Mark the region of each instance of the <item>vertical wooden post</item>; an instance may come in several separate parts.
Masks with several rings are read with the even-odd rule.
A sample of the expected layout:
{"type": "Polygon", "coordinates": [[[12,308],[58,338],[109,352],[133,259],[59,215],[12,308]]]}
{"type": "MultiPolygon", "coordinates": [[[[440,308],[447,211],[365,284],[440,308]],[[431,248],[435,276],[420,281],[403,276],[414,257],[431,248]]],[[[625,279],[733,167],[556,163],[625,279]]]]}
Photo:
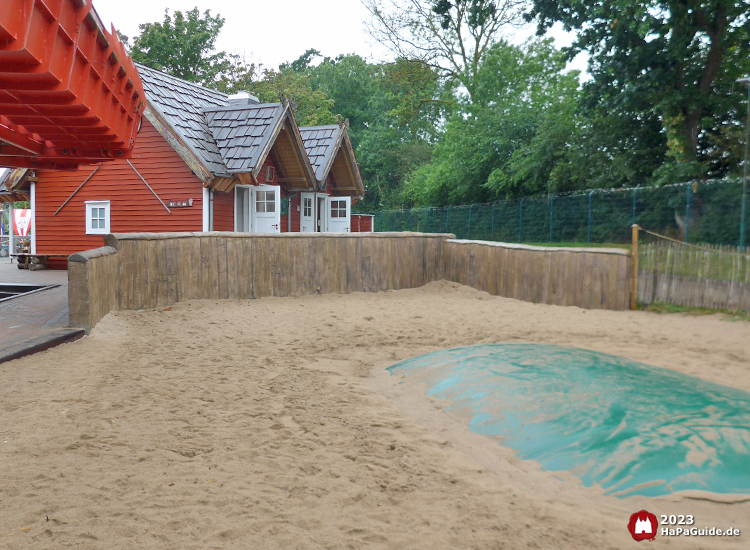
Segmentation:
{"type": "Polygon", "coordinates": [[[631,310],[637,310],[637,285],[638,263],[638,238],[639,226],[636,224],[632,224],[632,267],[631,290],[631,310]]]}

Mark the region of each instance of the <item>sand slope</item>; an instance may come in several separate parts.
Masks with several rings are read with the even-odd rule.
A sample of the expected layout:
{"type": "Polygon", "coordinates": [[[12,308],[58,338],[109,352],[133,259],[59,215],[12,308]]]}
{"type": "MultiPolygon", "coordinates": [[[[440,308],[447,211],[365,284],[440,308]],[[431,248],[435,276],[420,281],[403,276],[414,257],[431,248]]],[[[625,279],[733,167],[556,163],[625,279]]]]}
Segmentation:
{"type": "Polygon", "coordinates": [[[694,514],[697,526],[738,527],[745,531],[739,539],[657,540],[672,548],[745,548],[750,532],[750,502],[718,504],[704,498],[615,499],[583,486],[572,476],[539,471],[534,463],[516,459],[512,451],[467,430],[463,420],[443,411],[441,403],[425,398],[420,388],[388,375],[383,369],[399,360],[448,347],[491,342],[541,342],[575,346],[619,355],[750,391],[750,323],[722,321],[719,317],[660,316],[642,312],[607,312],[529,304],[492,296],[442,281],[420,289],[372,294],[333,295],[249,301],[195,301],[156,311],[111,313],[86,339],[0,366],[0,547],[15,548],[505,548],[620,548],[634,544],[625,528],[630,514],[644,507],[657,514],[694,514]]]}

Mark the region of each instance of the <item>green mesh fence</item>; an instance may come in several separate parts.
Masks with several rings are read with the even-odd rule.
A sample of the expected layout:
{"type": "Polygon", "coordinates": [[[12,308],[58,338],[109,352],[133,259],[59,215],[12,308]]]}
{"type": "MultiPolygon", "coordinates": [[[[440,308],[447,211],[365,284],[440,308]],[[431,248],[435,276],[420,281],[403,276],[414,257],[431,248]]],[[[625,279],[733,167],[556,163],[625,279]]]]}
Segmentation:
{"type": "MultiPolygon", "coordinates": [[[[535,243],[630,243],[632,224],[681,240],[719,245],[739,245],[742,190],[742,180],[724,180],[698,183],[693,182],[661,187],[640,187],[617,190],[597,190],[566,195],[557,195],[473,205],[375,212],[374,231],[409,231],[432,233],[454,233],[459,239],[535,243]]],[[[749,228],[744,242],[750,242],[749,228]]]]}

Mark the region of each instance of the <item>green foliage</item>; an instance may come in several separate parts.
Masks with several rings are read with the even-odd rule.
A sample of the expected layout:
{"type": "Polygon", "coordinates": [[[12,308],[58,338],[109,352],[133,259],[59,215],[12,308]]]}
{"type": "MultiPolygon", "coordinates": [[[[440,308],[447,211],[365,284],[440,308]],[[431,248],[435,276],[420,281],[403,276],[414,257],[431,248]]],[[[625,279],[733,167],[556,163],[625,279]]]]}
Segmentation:
{"type": "Polygon", "coordinates": [[[261,102],[276,102],[288,100],[292,103],[298,125],[303,126],[308,126],[332,124],[336,122],[336,118],[332,111],[335,102],[330,99],[321,91],[312,89],[310,76],[287,69],[283,71],[265,70],[261,79],[249,84],[248,89],[258,97],[261,102]]]}
{"type": "Polygon", "coordinates": [[[202,17],[197,7],[187,12],[175,11],[173,17],[166,8],[163,22],[139,24],[141,33],[134,41],[129,53],[133,60],[183,79],[213,87],[222,72],[226,71],[231,66],[231,59],[223,52],[215,52],[214,48],[216,40],[225,20],[219,15],[211,16],[210,10],[206,10],[202,17]]]}
{"type": "Polygon", "coordinates": [[[723,315],[722,320],[734,322],[739,321],[750,322],[750,313],[743,310],[716,309],[677,305],[665,302],[657,302],[647,305],[638,303],[638,309],[647,311],[658,314],[680,314],[694,316],[698,316],[719,314],[723,315]]]}
{"type": "Polygon", "coordinates": [[[440,125],[446,111],[454,105],[454,99],[441,85],[436,71],[422,62],[400,59],[392,63],[373,64],[356,55],[342,55],[335,58],[326,58],[318,65],[311,64],[318,54],[315,50],[308,50],[294,62],[282,64],[280,72],[267,72],[267,84],[275,86],[286,78],[301,80],[309,83],[312,92],[333,103],[329,110],[342,120],[349,121],[349,131],[367,192],[365,199],[356,206],[361,211],[402,203],[409,198],[404,195],[403,181],[415,168],[429,161],[433,142],[438,139],[440,125]]]}
{"type": "Polygon", "coordinates": [[[363,58],[357,55],[341,55],[333,59],[327,58],[316,67],[306,69],[311,76],[311,84],[313,88],[322,92],[328,97],[334,101],[334,112],[349,120],[350,125],[349,130],[350,137],[356,150],[362,137],[379,113],[375,96],[378,78],[378,66],[370,64],[363,58]]]}
{"type": "Polygon", "coordinates": [[[312,68],[311,62],[315,58],[321,56],[320,51],[312,48],[307,50],[296,60],[290,63],[281,63],[279,66],[279,71],[283,72],[288,71],[299,73],[303,73],[312,68]]]}
{"type": "Polygon", "coordinates": [[[577,73],[564,73],[565,59],[552,45],[550,39],[527,43],[523,48],[500,42],[491,48],[480,67],[475,81],[473,102],[449,119],[445,134],[436,146],[432,165],[422,167],[415,172],[408,185],[410,195],[416,204],[430,205],[465,204],[546,191],[555,191],[568,188],[568,180],[556,167],[566,153],[566,146],[575,127],[574,115],[578,94],[577,73]],[[551,187],[553,175],[557,178],[555,188],[551,187]]]}
{"type": "MultiPolygon", "coordinates": [[[[727,133],[727,126],[737,126],[741,120],[739,105],[742,99],[733,81],[750,71],[750,23],[746,2],[742,0],[712,0],[698,3],[679,0],[662,0],[646,3],[635,0],[616,0],[612,2],[591,2],[584,0],[534,0],[528,19],[537,18],[540,33],[558,21],[567,29],[577,31],[577,40],[569,51],[570,56],[585,49],[590,57],[590,69],[593,79],[585,88],[591,102],[600,109],[636,123],[630,127],[648,130],[645,143],[663,142],[659,149],[667,148],[661,159],[657,154],[645,164],[665,164],[654,176],[661,184],[697,177],[720,177],[737,169],[737,157],[727,157],[715,150],[727,133]],[[661,122],[660,129],[644,123],[655,117],[661,122]]],[[[617,125],[613,130],[629,131],[617,125]]],[[[618,142],[627,138],[621,133],[618,142]]],[[[637,148],[647,149],[644,143],[637,148]]]]}

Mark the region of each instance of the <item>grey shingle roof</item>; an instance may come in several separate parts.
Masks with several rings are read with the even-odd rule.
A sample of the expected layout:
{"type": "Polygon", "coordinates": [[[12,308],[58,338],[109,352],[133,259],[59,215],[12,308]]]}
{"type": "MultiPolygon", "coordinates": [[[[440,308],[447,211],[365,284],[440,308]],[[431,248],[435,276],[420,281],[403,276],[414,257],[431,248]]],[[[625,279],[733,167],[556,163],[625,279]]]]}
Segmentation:
{"type": "Polygon", "coordinates": [[[282,104],[266,104],[240,105],[218,108],[208,107],[204,108],[205,119],[221,154],[224,163],[229,173],[250,172],[255,170],[262,154],[269,142],[285,111],[282,104]]]}
{"type": "Polygon", "coordinates": [[[328,166],[329,162],[334,154],[341,130],[340,125],[328,125],[324,126],[304,127],[299,128],[304,145],[317,179],[320,183],[325,177],[325,170],[328,166]]]}
{"type": "Polygon", "coordinates": [[[181,79],[136,63],[148,100],[165,117],[211,173],[217,176],[228,176],[229,174],[223,162],[222,156],[204,117],[203,108],[222,107],[228,105],[228,95],[181,79]]]}

